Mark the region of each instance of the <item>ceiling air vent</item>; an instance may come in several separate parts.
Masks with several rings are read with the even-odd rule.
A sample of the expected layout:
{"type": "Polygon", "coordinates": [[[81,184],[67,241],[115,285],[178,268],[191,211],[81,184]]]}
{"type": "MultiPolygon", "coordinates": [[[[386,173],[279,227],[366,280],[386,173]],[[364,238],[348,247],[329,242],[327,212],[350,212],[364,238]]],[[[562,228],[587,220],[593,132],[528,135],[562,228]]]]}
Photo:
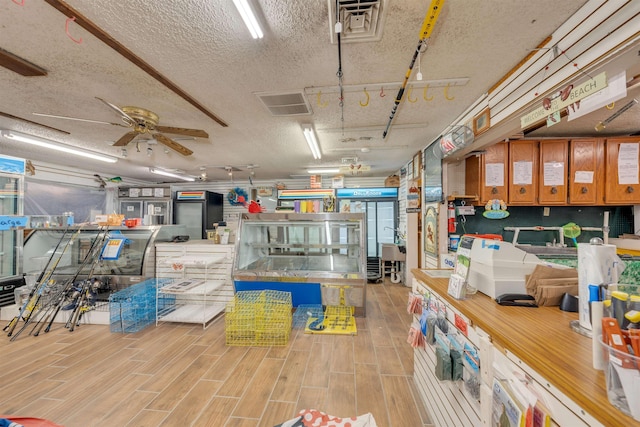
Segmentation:
{"type": "Polygon", "coordinates": [[[336,0],[328,0],[330,31],[331,43],[337,43],[337,35],[335,32],[335,26],[337,19],[342,25],[341,42],[345,43],[354,42],[366,42],[377,41],[381,39],[387,0],[338,0],[337,3],[338,12],[336,13],[336,0]]]}
{"type": "Polygon", "coordinates": [[[310,105],[305,97],[303,92],[297,91],[298,92],[262,93],[257,93],[255,94],[262,102],[272,115],[277,116],[308,115],[312,113],[310,105]]]}

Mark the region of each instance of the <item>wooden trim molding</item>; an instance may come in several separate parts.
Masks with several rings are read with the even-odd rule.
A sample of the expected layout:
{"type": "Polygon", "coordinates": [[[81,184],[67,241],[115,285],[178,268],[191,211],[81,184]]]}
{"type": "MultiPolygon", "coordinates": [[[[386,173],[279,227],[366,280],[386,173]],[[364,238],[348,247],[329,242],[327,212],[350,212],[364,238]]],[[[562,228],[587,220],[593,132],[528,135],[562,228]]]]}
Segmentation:
{"type": "Polygon", "coordinates": [[[47,71],[43,68],[38,66],[6,50],[0,49],[0,66],[1,66],[17,73],[23,76],[29,77],[38,76],[47,76],[47,71]]]}
{"type": "Polygon", "coordinates": [[[151,76],[219,124],[224,127],[229,126],[221,119],[202,105],[195,99],[158,71],[120,43],[86,17],[61,0],[44,0],[50,5],[68,17],[75,17],[75,22],[93,35],[151,76]]]}
{"type": "Polygon", "coordinates": [[[16,116],[0,111],[0,116],[8,118],[14,120],[22,121],[31,124],[46,128],[47,129],[65,134],[70,135],[70,132],[69,132],[52,127],[36,122],[16,116]]]}

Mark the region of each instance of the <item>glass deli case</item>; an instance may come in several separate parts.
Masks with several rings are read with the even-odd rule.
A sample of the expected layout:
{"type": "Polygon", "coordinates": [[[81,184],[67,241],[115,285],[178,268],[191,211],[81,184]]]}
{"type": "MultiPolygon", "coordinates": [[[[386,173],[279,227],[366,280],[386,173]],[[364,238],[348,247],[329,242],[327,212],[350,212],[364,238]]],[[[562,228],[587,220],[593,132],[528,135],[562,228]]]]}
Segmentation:
{"type": "Polygon", "coordinates": [[[355,307],[356,314],[364,315],[366,304],[366,226],[364,213],[321,213],[317,214],[281,212],[275,213],[242,214],[236,244],[236,254],[233,273],[235,291],[271,289],[291,292],[293,305],[310,304],[335,305],[345,304],[355,307]]]}
{"type": "Polygon", "coordinates": [[[57,247],[64,247],[71,240],[69,245],[55,265],[53,276],[57,278],[68,278],[77,275],[80,280],[89,276],[99,278],[108,286],[110,291],[120,290],[145,279],[155,277],[155,243],[171,241],[176,235],[185,235],[185,227],[176,225],[141,226],[132,228],[88,226],[79,225],[66,228],[49,228],[33,229],[26,237],[23,250],[23,268],[25,275],[38,275],[45,269],[57,247]],[[104,244],[101,259],[85,261],[95,239],[104,244]],[[119,245],[116,251],[107,252],[107,246],[113,247],[115,243],[119,245]]]}

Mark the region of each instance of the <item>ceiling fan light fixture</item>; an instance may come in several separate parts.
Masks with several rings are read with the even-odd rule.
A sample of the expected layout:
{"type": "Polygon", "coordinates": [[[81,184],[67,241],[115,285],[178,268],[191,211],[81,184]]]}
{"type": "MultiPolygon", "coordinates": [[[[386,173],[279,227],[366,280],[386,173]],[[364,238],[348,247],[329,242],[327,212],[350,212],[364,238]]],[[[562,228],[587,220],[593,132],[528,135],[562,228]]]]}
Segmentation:
{"type": "Polygon", "coordinates": [[[73,147],[50,140],[9,130],[0,130],[0,135],[5,138],[11,140],[30,144],[45,148],[92,159],[104,162],[111,163],[117,162],[118,158],[112,156],[106,155],[91,151],[73,147]]]}
{"type": "Polygon", "coordinates": [[[180,179],[186,181],[192,182],[196,179],[190,176],[182,175],[155,168],[149,168],[149,172],[159,175],[180,179]]]}
{"type": "Polygon", "coordinates": [[[303,133],[310,150],[315,160],[319,160],[322,156],[315,131],[311,125],[302,125],[303,133]]]}
{"type": "Polygon", "coordinates": [[[233,0],[234,4],[241,16],[244,22],[251,34],[254,39],[259,39],[263,38],[263,32],[254,13],[248,0],[233,0]]]}

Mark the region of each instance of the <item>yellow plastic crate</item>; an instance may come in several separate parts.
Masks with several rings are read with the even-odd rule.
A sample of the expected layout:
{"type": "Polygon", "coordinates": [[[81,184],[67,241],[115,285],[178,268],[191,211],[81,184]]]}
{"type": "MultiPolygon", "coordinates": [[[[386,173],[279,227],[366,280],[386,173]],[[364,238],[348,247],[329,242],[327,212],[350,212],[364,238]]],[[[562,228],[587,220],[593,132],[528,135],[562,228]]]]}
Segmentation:
{"type": "Polygon", "coordinates": [[[291,294],[287,292],[275,291],[244,291],[237,293],[233,300],[227,305],[225,315],[225,328],[226,344],[232,346],[283,346],[287,344],[290,336],[292,324],[292,311],[291,294]]]}
{"type": "Polygon", "coordinates": [[[353,315],[355,307],[351,306],[337,305],[339,306],[327,306],[322,319],[321,327],[317,328],[317,324],[314,330],[308,326],[315,323],[321,318],[317,317],[309,317],[307,323],[305,330],[305,333],[314,334],[325,334],[348,335],[357,335],[357,329],[355,319],[353,315]]]}

